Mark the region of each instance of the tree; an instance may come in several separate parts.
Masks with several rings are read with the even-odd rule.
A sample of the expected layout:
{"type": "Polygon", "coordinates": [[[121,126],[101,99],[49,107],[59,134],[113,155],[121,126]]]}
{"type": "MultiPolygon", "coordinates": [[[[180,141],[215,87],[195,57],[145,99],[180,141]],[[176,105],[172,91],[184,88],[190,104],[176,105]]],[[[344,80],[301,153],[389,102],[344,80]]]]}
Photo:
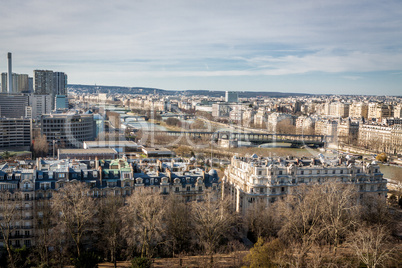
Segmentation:
{"type": "Polygon", "coordinates": [[[77,182],[79,183],[69,183],[54,193],[52,200],[52,209],[55,214],[55,219],[57,224],[55,228],[62,230],[72,239],[75,246],[78,258],[80,257],[81,253],[83,236],[88,233],[93,228],[94,218],[97,212],[94,199],[88,195],[89,189],[85,183],[77,182]]]}
{"type": "Polygon", "coordinates": [[[266,208],[265,204],[259,201],[254,207],[248,210],[246,217],[246,223],[248,227],[249,233],[253,236],[249,239],[251,239],[255,242],[259,237],[263,238],[267,238],[276,236],[279,230],[277,220],[273,206],[266,208]]]}
{"type": "Polygon", "coordinates": [[[189,249],[191,245],[191,234],[192,234],[190,209],[188,204],[184,203],[181,197],[175,195],[171,195],[168,200],[165,212],[165,216],[166,232],[167,243],[171,249],[173,254],[179,254],[189,249]]]}
{"type": "Polygon", "coordinates": [[[345,237],[346,234],[352,226],[356,224],[357,220],[356,216],[358,211],[357,203],[356,199],[357,193],[355,186],[345,184],[343,183],[331,182],[329,183],[325,183],[319,187],[321,192],[320,196],[321,198],[320,204],[322,205],[322,224],[328,234],[328,236],[334,246],[335,251],[340,243],[340,239],[345,237]]]}
{"type": "Polygon", "coordinates": [[[278,267],[284,266],[284,258],[283,254],[286,249],[285,245],[278,239],[275,239],[269,242],[265,242],[260,236],[257,242],[250,251],[250,253],[245,257],[245,261],[249,263],[249,268],[262,267],[278,267]]]}
{"type": "Polygon", "coordinates": [[[212,257],[222,239],[231,236],[236,226],[236,215],[230,210],[231,204],[228,199],[221,200],[215,198],[211,195],[207,195],[204,202],[196,202],[192,203],[192,211],[194,228],[200,243],[203,247],[206,254],[210,255],[212,264],[213,259],[212,257]]]}
{"type": "Polygon", "coordinates": [[[162,235],[164,230],[162,223],[164,212],[164,205],[162,197],[158,194],[153,193],[151,189],[141,189],[136,191],[130,196],[126,200],[127,205],[121,209],[121,213],[123,224],[122,234],[126,239],[127,243],[130,247],[137,248],[141,253],[141,257],[151,257],[154,249],[162,239],[162,235]]]}
{"type": "Polygon", "coordinates": [[[14,260],[13,251],[11,245],[11,239],[13,228],[19,219],[18,206],[21,205],[18,201],[20,198],[20,192],[11,192],[6,190],[0,191],[0,229],[3,240],[3,243],[7,251],[11,267],[16,268],[16,265],[14,260]]]}
{"type": "Polygon", "coordinates": [[[117,267],[117,252],[121,245],[122,238],[121,233],[122,223],[120,211],[124,204],[124,199],[120,196],[108,195],[108,196],[99,200],[99,226],[100,226],[99,230],[100,244],[106,255],[110,254],[110,260],[114,263],[114,267],[117,267]]]}
{"type": "Polygon", "coordinates": [[[376,160],[382,162],[387,162],[387,160],[388,158],[386,153],[381,153],[376,156],[376,160]]]}
{"type": "Polygon", "coordinates": [[[4,151],[2,154],[2,158],[6,160],[10,158],[11,156],[10,152],[8,151],[4,151]]]}
{"type": "Polygon", "coordinates": [[[46,156],[48,153],[49,148],[46,135],[41,135],[37,137],[36,137],[33,142],[33,150],[36,158],[37,157],[46,156]]]}
{"type": "Polygon", "coordinates": [[[355,253],[359,260],[363,262],[366,266],[370,268],[374,268],[379,266],[383,266],[388,260],[392,258],[393,250],[386,245],[386,241],[390,238],[385,226],[376,225],[378,226],[364,226],[358,229],[350,238],[349,246],[355,253]]]}
{"type": "Polygon", "coordinates": [[[294,189],[287,197],[287,198],[280,202],[278,215],[281,220],[282,227],[279,233],[279,238],[289,245],[294,245],[290,248],[294,249],[293,255],[294,259],[293,261],[296,266],[303,266],[307,255],[310,249],[325,230],[321,225],[322,214],[319,185],[301,185],[294,189]]]}
{"type": "Polygon", "coordinates": [[[165,121],[167,125],[171,126],[175,126],[179,127],[181,126],[181,122],[180,120],[176,118],[171,117],[165,120],[165,121]]]}
{"type": "Polygon", "coordinates": [[[36,254],[35,255],[39,256],[41,265],[45,267],[49,266],[50,262],[49,254],[49,247],[54,245],[54,238],[52,230],[54,226],[53,220],[54,216],[50,201],[46,199],[36,200],[36,208],[37,212],[34,216],[35,223],[37,227],[35,233],[35,247],[34,249],[36,254]]]}

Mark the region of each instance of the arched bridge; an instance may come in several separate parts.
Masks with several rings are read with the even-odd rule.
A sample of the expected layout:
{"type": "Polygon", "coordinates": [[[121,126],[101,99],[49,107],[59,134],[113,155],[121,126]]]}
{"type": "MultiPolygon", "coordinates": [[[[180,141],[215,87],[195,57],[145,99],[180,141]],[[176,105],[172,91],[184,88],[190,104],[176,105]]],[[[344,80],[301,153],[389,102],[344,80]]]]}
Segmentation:
{"type": "Polygon", "coordinates": [[[210,138],[212,141],[217,142],[221,140],[242,141],[250,142],[255,145],[258,145],[266,143],[290,143],[294,147],[299,147],[305,145],[313,147],[323,147],[327,142],[331,142],[333,137],[332,136],[316,135],[307,135],[285,134],[254,133],[252,132],[235,132],[225,131],[213,132],[191,131],[143,131],[146,133],[153,135],[164,135],[175,136],[180,137],[187,136],[195,138],[210,138]]]}

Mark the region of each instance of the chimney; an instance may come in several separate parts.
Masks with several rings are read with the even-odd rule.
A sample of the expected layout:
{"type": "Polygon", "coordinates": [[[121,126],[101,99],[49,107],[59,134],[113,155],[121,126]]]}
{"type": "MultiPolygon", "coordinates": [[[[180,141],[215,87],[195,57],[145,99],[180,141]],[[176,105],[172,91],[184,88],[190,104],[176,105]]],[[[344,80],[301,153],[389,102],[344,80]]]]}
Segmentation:
{"type": "Polygon", "coordinates": [[[8,61],[8,76],[7,87],[8,93],[13,93],[13,89],[12,72],[12,53],[10,52],[8,52],[8,57],[7,55],[8,61]]]}

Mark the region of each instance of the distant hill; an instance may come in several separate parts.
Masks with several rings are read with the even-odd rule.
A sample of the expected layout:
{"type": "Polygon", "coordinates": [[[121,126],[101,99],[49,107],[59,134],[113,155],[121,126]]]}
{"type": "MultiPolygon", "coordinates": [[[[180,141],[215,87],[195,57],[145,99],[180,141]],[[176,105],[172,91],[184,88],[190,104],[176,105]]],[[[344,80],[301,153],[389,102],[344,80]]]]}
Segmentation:
{"type": "MultiPolygon", "coordinates": [[[[68,84],[68,88],[74,91],[82,93],[109,93],[132,94],[148,94],[171,95],[184,95],[189,96],[198,95],[202,95],[214,97],[222,97],[225,95],[225,91],[205,90],[184,90],[180,91],[176,90],[167,90],[155,88],[133,87],[108,86],[88,85],[72,84],[68,84]]],[[[307,96],[311,94],[303,93],[295,93],[273,92],[249,91],[238,91],[239,96],[240,98],[263,97],[282,97],[303,96],[307,96]]]]}

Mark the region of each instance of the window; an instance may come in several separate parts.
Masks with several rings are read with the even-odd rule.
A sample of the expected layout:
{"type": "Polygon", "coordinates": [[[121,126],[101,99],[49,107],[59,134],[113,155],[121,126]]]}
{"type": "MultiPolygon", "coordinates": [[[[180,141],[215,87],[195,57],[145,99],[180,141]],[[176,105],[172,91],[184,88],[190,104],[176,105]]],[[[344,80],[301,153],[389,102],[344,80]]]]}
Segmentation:
{"type": "Polygon", "coordinates": [[[199,186],[199,191],[202,191],[202,186],[199,186]]]}
{"type": "Polygon", "coordinates": [[[334,170],[333,169],[332,174],[335,174],[337,172],[334,170]]]}
{"type": "Polygon", "coordinates": [[[16,240],[15,242],[15,246],[18,247],[20,247],[20,240],[16,240]]]}
{"type": "Polygon", "coordinates": [[[29,194],[25,194],[25,200],[29,200],[30,198],[29,194]]]}
{"type": "Polygon", "coordinates": [[[312,174],[312,170],[310,170],[309,172],[310,176],[312,174]]]}
{"type": "Polygon", "coordinates": [[[343,170],[340,170],[340,174],[343,174],[343,170]]]}
{"type": "Polygon", "coordinates": [[[191,187],[189,186],[187,186],[187,191],[190,191],[191,189],[191,187]]]}
{"type": "Polygon", "coordinates": [[[64,178],[65,176],[65,174],[63,173],[59,173],[58,176],[60,178],[64,178]]]}
{"type": "Polygon", "coordinates": [[[318,169],[317,174],[320,174],[320,170],[319,171],[318,169]]]}
{"type": "Polygon", "coordinates": [[[285,192],[285,187],[281,187],[281,192],[285,192]]]}
{"type": "Polygon", "coordinates": [[[175,192],[179,192],[179,187],[176,187],[175,190],[175,192]]]}
{"type": "Polygon", "coordinates": [[[300,174],[303,175],[304,175],[304,171],[301,171],[300,174]]]}
{"type": "Polygon", "coordinates": [[[95,170],[93,173],[93,177],[96,178],[97,176],[97,172],[95,170]]]}
{"type": "Polygon", "coordinates": [[[25,231],[25,236],[29,236],[30,235],[30,231],[28,230],[25,231]]]}
{"type": "Polygon", "coordinates": [[[271,192],[274,193],[276,193],[276,188],[272,188],[271,192]]]}
{"type": "Polygon", "coordinates": [[[30,247],[31,245],[31,241],[29,240],[24,240],[24,244],[26,247],[30,247]]]}
{"type": "Polygon", "coordinates": [[[263,194],[264,192],[264,188],[260,188],[260,193],[263,194]]]}
{"type": "Polygon", "coordinates": [[[166,194],[167,194],[167,188],[165,187],[163,187],[163,193],[166,194]]]}
{"type": "Polygon", "coordinates": [[[279,175],[282,175],[282,171],[279,171],[279,175]]]}

